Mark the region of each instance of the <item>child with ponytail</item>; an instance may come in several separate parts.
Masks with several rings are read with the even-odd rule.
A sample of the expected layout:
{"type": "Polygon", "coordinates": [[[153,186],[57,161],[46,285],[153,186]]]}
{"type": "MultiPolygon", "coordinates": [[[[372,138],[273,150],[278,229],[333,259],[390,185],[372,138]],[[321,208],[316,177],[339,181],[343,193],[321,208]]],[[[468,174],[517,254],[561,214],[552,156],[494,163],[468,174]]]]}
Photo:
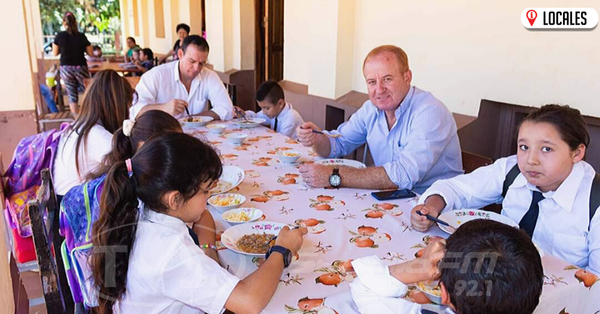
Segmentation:
{"type": "MultiPolygon", "coordinates": [[[[285,265],[283,254],[272,254],[256,272],[241,280],[232,275],[207,256],[189,237],[186,224],[198,221],[206,209],[206,200],[222,172],[222,167],[219,157],[211,147],[190,135],[178,133],[170,133],[154,137],[142,146],[133,158],[115,163],[108,173],[101,201],[102,213],[93,228],[93,242],[95,249],[91,261],[94,282],[99,292],[99,313],[138,313],[151,311],[157,313],[221,313],[224,308],[237,313],[258,313],[264,308],[274,293],[285,265]]],[[[286,227],[280,232],[275,245],[285,248],[294,254],[301,246],[305,228],[290,230],[286,227]]]]}

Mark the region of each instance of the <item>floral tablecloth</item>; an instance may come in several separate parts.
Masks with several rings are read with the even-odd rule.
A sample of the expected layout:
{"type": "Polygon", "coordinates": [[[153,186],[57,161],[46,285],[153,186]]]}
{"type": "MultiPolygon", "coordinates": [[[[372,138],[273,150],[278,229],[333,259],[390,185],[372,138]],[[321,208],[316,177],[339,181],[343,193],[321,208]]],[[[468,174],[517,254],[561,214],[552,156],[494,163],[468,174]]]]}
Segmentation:
{"type": "MultiPolygon", "coordinates": [[[[189,129],[185,131],[211,143],[220,152],[224,165],[235,165],[245,170],[245,181],[233,191],[245,195],[248,201],[242,206],[260,208],[265,214],[264,220],[305,226],[309,229],[297,260],[283,272],[277,291],[263,313],[334,313],[345,314],[357,312],[349,294],[349,283],[355,278],[349,261],[363,256],[376,255],[387,263],[392,264],[412,259],[424,248],[431,236],[448,237],[436,226],[425,234],[413,230],[410,226],[409,213],[416,203],[417,199],[410,199],[381,202],[374,199],[368,190],[350,189],[312,189],[304,185],[298,171],[298,164],[311,163],[319,159],[312,151],[293,140],[263,127],[239,130],[231,123],[225,133],[242,132],[249,135],[241,146],[232,146],[223,135],[212,134],[204,127],[189,129]],[[280,162],[276,154],[279,150],[294,150],[303,153],[298,163],[291,165],[280,162]]],[[[596,284],[597,278],[547,254],[542,259],[546,278],[540,304],[535,313],[597,313],[600,309],[600,284],[596,284]]],[[[232,273],[242,278],[255,271],[262,260],[223,249],[219,253],[222,265],[232,273]]],[[[425,295],[412,288],[406,297],[418,303],[429,303],[425,295]]],[[[211,208],[219,233],[231,226],[221,219],[221,213],[211,208]]],[[[424,307],[443,314],[445,307],[429,304],[424,307]]]]}

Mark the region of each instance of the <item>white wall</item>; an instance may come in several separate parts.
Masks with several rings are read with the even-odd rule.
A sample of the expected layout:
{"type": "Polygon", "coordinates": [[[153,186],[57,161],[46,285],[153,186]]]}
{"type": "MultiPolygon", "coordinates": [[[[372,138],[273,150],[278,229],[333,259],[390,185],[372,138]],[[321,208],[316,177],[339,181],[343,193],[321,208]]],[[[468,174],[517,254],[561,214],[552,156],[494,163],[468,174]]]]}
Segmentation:
{"type": "Polygon", "coordinates": [[[339,2],[344,0],[307,0],[301,1],[289,0],[284,2],[284,79],[291,81],[308,85],[310,94],[326,97],[334,97],[336,89],[336,70],[338,38],[338,13],[339,2]]]}
{"type": "Polygon", "coordinates": [[[4,60],[3,65],[3,78],[0,85],[0,111],[25,110],[31,110],[35,109],[34,95],[32,72],[32,65],[30,51],[28,42],[30,34],[28,33],[25,6],[26,1],[7,1],[2,4],[3,16],[0,20],[1,39],[5,44],[5,49],[0,49],[0,60],[4,60]]]}
{"type": "MultiPolygon", "coordinates": [[[[209,62],[214,66],[215,70],[224,71],[225,67],[225,48],[223,20],[223,8],[224,6],[223,1],[217,0],[208,0],[205,2],[206,18],[206,24],[207,40],[210,47],[209,62]]],[[[232,0],[224,0],[228,2],[232,0]]]]}
{"type": "MultiPolygon", "coordinates": [[[[356,29],[353,88],[362,92],[366,91],[361,69],[363,60],[370,49],[382,44],[394,44],[404,48],[409,57],[410,66],[413,71],[413,83],[422,88],[431,91],[453,111],[473,115],[477,115],[480,99],[485,98],[513,103],[539,106],[546,103],[558,103],[569,104],[581,110],[584,114],[600,116],[600,31],[597,26],[593,31],[529,31],[520,24],[520,15],[525,7],[574,7],[571,1],[553,1],[531,0],[527,2],[491,0],[487,1],[465,0],[459,4],[455,1],[431,0],[426,3],[388,0],[378,0],[376,5],[370,0],[357,0],[356,15],[356,29]]],[[[582,0],[577,2],[577,7],[592,7],[600,12],[600,0],[582,0]]]]}

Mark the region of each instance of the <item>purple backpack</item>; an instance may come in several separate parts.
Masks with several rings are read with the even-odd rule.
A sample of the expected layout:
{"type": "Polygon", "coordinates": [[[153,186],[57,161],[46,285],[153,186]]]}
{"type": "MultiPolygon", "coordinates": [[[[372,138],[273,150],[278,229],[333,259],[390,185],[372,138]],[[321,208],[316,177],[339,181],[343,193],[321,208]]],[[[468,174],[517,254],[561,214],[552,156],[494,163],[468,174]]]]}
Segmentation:
{"type": "Polygon", "coordinates": [[[55,129],[27,137],[21,140],[15,150],[12,161],[4,175],[7,179],[6,190],[6,207],[8,211],[7,216],[11,228],[16,229],[21,237],[30,237],[32,233],[30,219],[26,204],[31,199],[35,198],[37,190],[41,184],[41,178],[40,173],[42,169],[47,168],[52,169],[55,153],[62,135],[66,133],[70,128],[70,123],[63,123],[59,130],[55,129]]]}
{"type": "Polygon", "coordinates": [[[83,302],[87,308],[98,306],[98,293],[92,277],[92,272],[89,263],[93,248],[92,238],[93,234],[93,224],[97,221],[100,214],[100,202],[106,176],[104,175],[93,180],[72,188],[65,194],[60,206],[60,233],[65,239],[61,246],[61,252],[68,281],[75,304],[83,302]]]}

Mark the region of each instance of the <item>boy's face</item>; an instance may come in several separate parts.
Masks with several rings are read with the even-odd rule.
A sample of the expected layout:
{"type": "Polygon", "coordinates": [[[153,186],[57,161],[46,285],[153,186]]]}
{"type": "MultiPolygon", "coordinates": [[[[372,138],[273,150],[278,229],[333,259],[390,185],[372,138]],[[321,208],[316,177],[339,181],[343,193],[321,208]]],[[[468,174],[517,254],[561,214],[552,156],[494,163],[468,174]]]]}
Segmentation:
{"type": "Polygon", "coordinates": [[[285,100],[281,99],[275,104],[271,103],[266,100],[261,101],[257,101],[258,105],[262,109],[263,113],[271,119],[272,119],[278,116],[283,109],[285,105],[285,100]]]}
{"type": "Polygon", "coordinates": [[[518,138],[517,157],[519,168],[529,183],[538,187],[542,192],[555,191],[570,174],[574,164],[582,159],[585,153],[585,148],[582,144],[578,149],[572,151],[567,143],[562,139],[558,130],[551,123],[525,121],[521,126],[519,131],[518,138]]]}
{"type": "Polygon", "coordinates": [[[147,61],[149,60],[147,55],[142,51],[140,51],[139,56],[141,61],[147,61]]]}

